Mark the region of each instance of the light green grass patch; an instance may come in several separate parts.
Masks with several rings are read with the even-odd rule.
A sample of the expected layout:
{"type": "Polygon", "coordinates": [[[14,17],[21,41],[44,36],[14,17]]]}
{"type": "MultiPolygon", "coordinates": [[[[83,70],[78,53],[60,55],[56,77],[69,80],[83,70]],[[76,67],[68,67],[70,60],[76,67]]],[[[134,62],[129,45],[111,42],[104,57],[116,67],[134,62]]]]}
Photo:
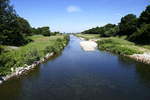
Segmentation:
{"type": "Polygon", "coordinates": [[[139,46],[137,46],[133,43],[126,40],[113,37],[109,38],[102,38],[96,43],[98,43],[98,47],[101,49],[102,49],[113,52],[118,54],[125,55],[139,54],[143,53],[143,52],[139,46]]]}
{"type": "Polygon", "coordinates": [[[74,34],[78,37],[81,37],[86,39],[86,40],[99,38],[101,36],[98,34],[74,34]]]}

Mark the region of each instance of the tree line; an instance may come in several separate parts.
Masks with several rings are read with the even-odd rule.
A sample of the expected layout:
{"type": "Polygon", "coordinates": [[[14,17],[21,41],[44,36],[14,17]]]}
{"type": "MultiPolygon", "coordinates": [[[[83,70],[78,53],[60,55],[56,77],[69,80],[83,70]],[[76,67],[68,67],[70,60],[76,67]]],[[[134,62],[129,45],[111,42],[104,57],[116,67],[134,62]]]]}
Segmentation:
{"type": "Polygon", "coordinates": [[[35,35],[35,34],[47,36],[59,34],[59,32],[51,32],[49,27],[48,26],[36,28],[31,27],[30,23],[25,19],[19,16],[14,9],[12,5],[10,5],[10,0],[0,0],[0,45],[10,45],[19,46],[24,45],[30,42],[31,41],[28,37],[28,36],[35,35]]]}
{"type": "Polygon", "coordinates": [[[126,40],[127,38],[130,41],[140,44],[150,44],[150,5],[148,5],[144,11],[143,11],[139,17],[135,17],[137,16],[133,14],[129,14],[121,18],[121,20],[118,25],[112,24],[108,24],[104,26],[100,27],[93,28],[85,31],[81,33],[86,34],[100,34],[101,37],[105,37],[118,36],[127,36],[126,40]]]}

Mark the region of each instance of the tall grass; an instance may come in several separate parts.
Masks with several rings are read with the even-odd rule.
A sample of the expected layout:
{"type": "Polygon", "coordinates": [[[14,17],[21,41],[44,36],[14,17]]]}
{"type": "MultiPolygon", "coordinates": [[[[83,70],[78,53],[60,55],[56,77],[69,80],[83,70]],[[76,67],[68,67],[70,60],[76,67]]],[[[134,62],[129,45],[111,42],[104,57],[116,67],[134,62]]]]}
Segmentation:
{"type": "Polygon", "coordinates": [[[29,65],[33,63],[35,61],[37,61],[44,57],[46,53],[50,53],[52,52],[57,53],[61,52],[61,51],[64,47],[68,40],[68,36],[66,35],[60,35],[58,36],[47,37],[41,36],[34,36],[30,37],[33,41],[33,42],[28,44],[25,46],[23,46],[16,50],[11,51],[6,53],[2,53],[0,56],[0,76],[6,75],[10,73],[11,73],[11,68],[22,67],[26,64],[29,65]]]}
{"type": "Polygon", "coordinates": [[[102,39],[97,42],[98,44],[99,49],[110,51],[121,55],[126,55],[139,54],[143,53],[143,51],[139,49],[141,49],[141,48],[137,46],[133,43],[126,40],[113,37],[109,38],[100,38],[102,39]]]}

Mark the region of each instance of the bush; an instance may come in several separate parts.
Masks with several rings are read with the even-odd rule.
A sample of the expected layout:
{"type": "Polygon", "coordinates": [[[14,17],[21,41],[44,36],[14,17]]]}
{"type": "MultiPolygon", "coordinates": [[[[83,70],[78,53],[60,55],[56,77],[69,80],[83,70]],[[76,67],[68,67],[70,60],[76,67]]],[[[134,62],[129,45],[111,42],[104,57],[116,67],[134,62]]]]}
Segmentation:
{"type": "Polygon", "coordinates": [[[36,61],[40,60],[39,51],[38,53],[37,49],[33,48],[35,49],[30,50],[29,52],[24,55],[24,63],[28,65],[32,64],[35,60],[36,61]]]}
{"type": "Polygon", "coordinates": [[[12,55],[8,54],[10,53],[7,53],[0,55],[0,75],[5,75],[10,73],[11,72],[10,68],[11,70],[11,67],[13,67],[17,61],[14,59],[13,59],[12,55]]]}
{"type": "Polygon", "coordinates": [[[50,53],[54,51],[53,48],[54,47],[48,46],[47,46],[44,51],[44,54],[50,53]]]}

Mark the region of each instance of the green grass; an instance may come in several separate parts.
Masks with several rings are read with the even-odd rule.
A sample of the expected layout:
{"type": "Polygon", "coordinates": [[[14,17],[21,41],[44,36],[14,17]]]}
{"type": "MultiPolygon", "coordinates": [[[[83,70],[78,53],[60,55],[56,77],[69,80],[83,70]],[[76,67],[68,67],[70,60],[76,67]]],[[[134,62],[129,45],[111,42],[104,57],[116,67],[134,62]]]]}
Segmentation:
{"type": "Polygon", "coordinates": [[[140,54],[146,52],[150,52],[150,45],[136,45],[135,43],[127,41],[126,39],[125,41],[126,37],[127,36],[117,37],[113,37],[103,38],[99,36],[101,35],[93,34],[76,34],[77,37],[81,37],[87,39],[87,40],[92,39],[99,39],[101,40],[97,41],[99,49],[104,50],[105,50],[116,53],[121,55],[125,55],[140,54]]]}
{"type": "Polygon", "coordinates": [[[147,52],[150,52],[150,45],[139,45],[142,47],[145,49],[146,49],[147,52]]]}
{"type": "Polygon", "coordinates": [[[68,39],[67,37],[69,36],[64,35],[60,35],[48,37],[43,36],[39,35],[34,36],[28,37],[30,38],[34,41],[24,46],[17,48],[19,49],[14,50],[4,53],[3,52],[0,56],[0,76],[10,74],[11,72],[11,70],[10,70],[13,66],[14,68],[18,67],[22,67],[26,64],[30,65],[31,64],[35,61],[39,60],[44,57],[47,53],[53,52],[56,53],[60,53],[63,48],[64,48],[65,44],[67,44],[68,39]]]}
{"type": "Polygon", "coordinates": [[[98,34],[74,34],[78,37],[81,37],[86,39],[86,40],[98,38],[101,36],[98,34]]]}
{"type": "Polygon", "coordinates": [[[18,49],[20,47],[12,46],[5,46],[7,45],[3,46],[5,45],[0,45],[0,54],[3,53],[4,53],[14,50],[18,49]]]}
{"type": "Polygon", "coordinates": [[[99,49],[105,50],[116,53],[122,55],[129,55],[136,54],[140,54],[144,52],[145,51],[140,48],[142,47],[137,46],[133,43],[126,40],[114,37],[110,37],[112,38],[101,38],[101,40],[97,41],[99,49]]]}

